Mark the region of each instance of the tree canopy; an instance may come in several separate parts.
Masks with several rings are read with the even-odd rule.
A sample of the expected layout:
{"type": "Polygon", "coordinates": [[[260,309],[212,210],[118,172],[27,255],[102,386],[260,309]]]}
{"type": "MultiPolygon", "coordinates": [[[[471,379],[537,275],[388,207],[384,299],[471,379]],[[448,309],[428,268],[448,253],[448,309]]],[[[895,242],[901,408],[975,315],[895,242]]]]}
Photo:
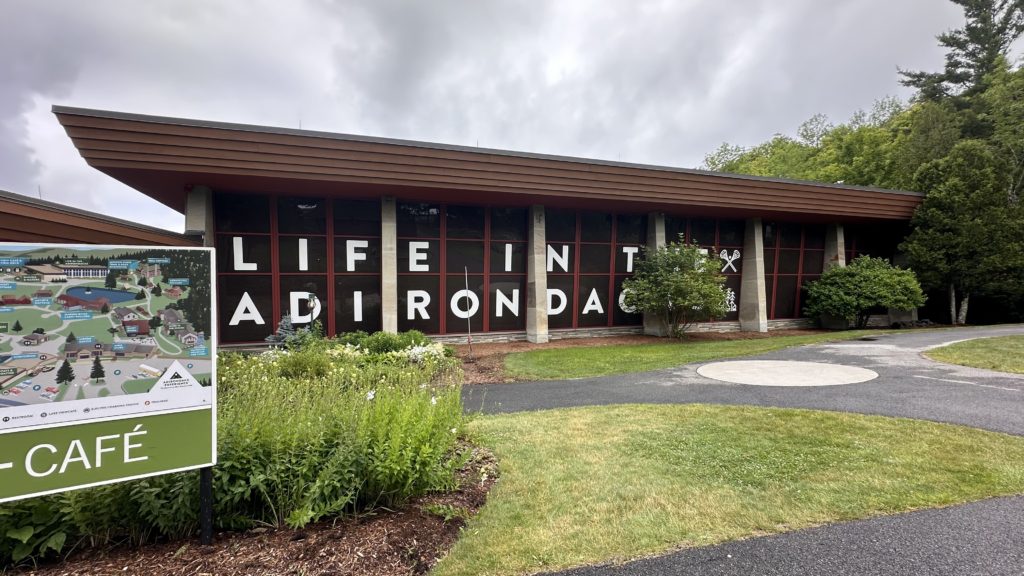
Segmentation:
{"type": "Polygon", "coordinates": [[[939,44],[947,49],[945,68],[937,72],[900,71],[903,84],[918,89],[909,103],[885,97],[867,111],[857,112],[845,123],[834,124],[819,113],[800,126],[794,136],[777,134],[764,143],[749,147],[725,144],[705,158],[704,167],[717,171],[924,192],[926,197],[912,220],[913,231],[901,247],[926,288],[949,290],[952,322],[965,322],[969,296],[973,293],[1024,300],[1024,263],[1020,256],[1024,243],[1024,213],[1019,202],[1024,191],[1024,67],[1012,64],[1007,50],[1024,32],[1024,0],[951,0],[964,9],[965,21],[963,27],[938,35],[939,44]]]}

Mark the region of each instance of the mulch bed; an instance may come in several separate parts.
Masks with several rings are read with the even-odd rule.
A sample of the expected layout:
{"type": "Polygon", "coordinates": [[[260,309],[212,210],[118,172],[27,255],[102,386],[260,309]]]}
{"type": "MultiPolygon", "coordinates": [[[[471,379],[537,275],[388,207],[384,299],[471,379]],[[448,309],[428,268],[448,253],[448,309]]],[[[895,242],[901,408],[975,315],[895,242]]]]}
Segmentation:
{"type": "Polygon", "coordinates": [[[212,546],[202,547],[197,540],[162,543],[135,548],[120,547],[108,550],[87,550],[73,554],[62,562],[14,572],[23,575],[54,576],[140,575],[211,576],[218,575],[259,576],[282,575],[325,576],[397,576],[425,574],[454,542],[466,520],[459,518],[446,519],[423,510],[430,505],[447,506],[471,516],[485,503],[487,493],[496,480],[497,468],[492,455],[476,447],[470,462],[459,474],[460,487],[456,492],[431,495],[416,499],[403,509],[394,511],[381,510],[356,518],[317,523],[300,530],[259,528],[243,533],[218,533],[212,546]]]}
{"type": "MultiPolygon", "coordinates": [[[[455,345],[456,353],[463,361],[466,384],[502,383],[514,381],[504,372],[504,357],[511,353],[544,349],[639,344],[664,344],[671,340],[652,336],[636,335],[555,340],[545,344],[535,344],[523,341],[514,342],[473,344],[472,359],[467,345],[455,345]]],[[[730,332],[718,333],[710,332],[692,333],[687,336],[688,341],[711,341],[751,339],[818,334],[828,332],[827,330],[807,329],[782,329],[764,333],[752,332],[730,332]]]]}

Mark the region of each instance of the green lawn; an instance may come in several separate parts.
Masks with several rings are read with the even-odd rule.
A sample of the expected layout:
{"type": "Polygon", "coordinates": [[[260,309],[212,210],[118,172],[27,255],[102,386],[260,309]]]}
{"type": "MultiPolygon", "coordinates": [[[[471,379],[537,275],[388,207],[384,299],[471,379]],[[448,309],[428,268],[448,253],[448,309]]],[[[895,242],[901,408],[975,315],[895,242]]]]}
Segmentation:
{"type": "Polygon", "coordinates": [[[113,342],[113,335],[106,331],[112,327],[108,316],[94,312],[94,317],[90,320],[82,320],[73,322],[63,329],[58,331],[57,333],[66,337],[69,333],[74,332],[76,338],[84,336],[94,336],[97,342],[105,343],[109,343],[113,342]]]}
{"type": "Polygon", "coordinates": [[[157,382],[158,378],[147,378],[145,379],[140,379],[125,381],[122,385],[122,390],[127,394],[147,393],[153,386],[157,382]]]}
{"type": "Polygon", "coordinates": [[[53,400],[53,402],[60,402],[64,400],[66,396],[70,389],[70,386],[67,384],[58,384],[59,391],[53,400]]]}
{"type": "Polygon", "coordinates": [[[24,335],[30,333],[37,328],[42,328],[48,332],[53,330],[61,325],[59,313],[52,313],[48,318],[43,318],[43,310],[25,306],[14,306],[14,312],[0,313],[0,322],[8,322],[11,329],[10,334],[24,335]],[[14,332],[13,328],[16,322],[20,322],[22,329],[20,332],[14,332]]]}
{"type": "Polygon", "coordinates": [[[648,344],[598,346],[534,350],[509,354],[505,360],[506,373],[517,381],[567,379],[647,371],[714,359],[757,354],[794,346],[859,338],[871,334],[877,334],[878,330],[854,330],[831,333],[722,341],[670,341],[648,344]]]}
{"type": "Polygon", "coordinates": [[[1024,374],[1024,336],[1007,336],[977,339],[932,349],[927,352],[926,356],[937,361],[1005,372],[1024,374]]]}
{"type": "Polygon", "coordinates": [[[497,453],[501,477],[478,516],[470,520],[451,552],[436,568],[437,576],[525,574],[587,564],[630,559],[676,549],[835,522],[1024,492],[1024,438],[929,422],[818,411],[699,405],[631,405],[570,409],[479,417],[470,426],[471,435],[497,453]]]}

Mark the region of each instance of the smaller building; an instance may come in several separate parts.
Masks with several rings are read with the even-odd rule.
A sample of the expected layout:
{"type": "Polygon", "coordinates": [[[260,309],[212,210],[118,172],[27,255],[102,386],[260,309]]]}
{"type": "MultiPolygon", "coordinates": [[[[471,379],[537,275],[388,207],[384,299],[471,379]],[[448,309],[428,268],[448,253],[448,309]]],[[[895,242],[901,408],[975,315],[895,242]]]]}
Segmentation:
{"type": "Polygon", "coordinates": [[[33,298],[49,298],[53,296],[53,291],[48,289],[39,289],[33,293],[33,298]]]}
{"type": "Polygon", "coordinates": [[[178,340],[185,346],[189,348],[194,347],[197,343],[199,339],[199,335],[192,329],[188,329],[177,333],[178,340]]]}
{"type": "Polygon", "coordinates": [[[49,335],[45,334],[36,333],[32,333],[24,336],[21,341],[21,344],[27,346],[36,346],[40,344],[49,340],[49,335]]]}
{"type": "Polygon", "coordinates": [[[152,345],[129,342],[119,342],[115,344],[105,343],[81,344],[76,342],[65,343],[64,352],[65,358],[72,361],[77,360],[86,360],[94,358],[147,358],[154,354],[156,347],[152,345]]]}
{"type": "Polygon", "coordinates": [[[150,334],[150,327],[147,321],[139,319],[141,320],[126,320],[121,323],[126,336],[146,336],[150,334]]]}
{"type": "Polygon", "coordinates": [[[138,314],[132,310],[128,308],[124,307],[116,307],[113,311],[114,315],[122,324],[126,321],[131,321],[138,320],[139,318],[138,314]]]}
{"type": "Polygon", "coordinates": [[[42,282],[46,283],[55,282],[67,282],[67,276],[62,269],[52,265],[46,264],[42,264],[40,265],[29,265],[25,267],[28,273],[40,276],[42,282]]]}
{"type": "Polygon", "coordinates": [[[159,276],[161,272],[159,264],[141,263],[138,269],[138,274],[143,277],[150,279],[152,279],[159,276]]]}
{"type": "Polygon", "coordinates": [[[96,311],[101,311],[105,306],[109,306],[110,302],[106,297],[101,297],[91,300],[87,300],[66,294],[62,294],[55,299],[66,309],[84,309],[96,311]]]}
{"type": "Polygon", "coordinates": [[[163,295],[170,299],[175,300],[179,299],[183,295],[183,290],[177,286],[173,286],[163,291],[163,295]]]}
{"type": "Polygon", "coordinates": [[[0,304],[9,306],[16,305],[30,305],[32,302],[30,298],[26,296],[6,295],[2,295],[0,298],[0,304]]]}

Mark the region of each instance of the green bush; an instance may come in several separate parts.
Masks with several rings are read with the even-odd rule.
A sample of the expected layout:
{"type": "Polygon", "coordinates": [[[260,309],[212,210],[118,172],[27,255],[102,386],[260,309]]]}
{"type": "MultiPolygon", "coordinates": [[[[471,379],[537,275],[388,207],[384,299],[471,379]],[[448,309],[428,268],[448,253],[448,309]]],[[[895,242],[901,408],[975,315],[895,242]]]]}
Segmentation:
{"type": "MultiPolygon", "coordinates": [[[[235,530],[261,525],[300,527],[324,518],[362,511],[378,506],[395,506],[418,494],[454,487],[454,473],[463,462],[456,443],[465,423],[460,395],[461,369],[457,360],[445,356],[444,349],[418,333],[394,338],[365,335],[358,339],[386,352],[372,354],[351,343],[323,340],[306,342],[302,348],[270,351],[259,355],[221,354],[218,363],[218,464],[214,469],[215,524],[221,530],[235,530]]],[[[177,539],[195,535],[198,525],[198,474],[192,471],[43,497],[0,506],[0,565],[53,555],[77,543],[90,546],[124,542],[136,544],[159,538],[177,539]]]]}
{"type": "Polygon", "coordinates": [[[835,266],[824,272],[820,279],[807,285],[807,305],[804,313],[809,316],[820,316],[825,315],[842,318],[860,328],[867,326],[871,308],[881,307],[902,310],[911,310],[924,305],[925,299],[921,287],[912,271],[892,266],[886,259],[862,256],[855,259],[846,267],[835,266]]]}
{"type": "Polygon", "coordinates": [[[634,275],[623,282],[624,302],[626,306],[633,307],[640,311],[654,314],[666,324],[672,336],[681,337],[692,323],[719,318],[725,315],[727,295],[723,286],[726,278],[719,272],[716,258],[709,258],[706,250],[695,244],[674,242],[654,250],[644,249],[634,275]]]}

